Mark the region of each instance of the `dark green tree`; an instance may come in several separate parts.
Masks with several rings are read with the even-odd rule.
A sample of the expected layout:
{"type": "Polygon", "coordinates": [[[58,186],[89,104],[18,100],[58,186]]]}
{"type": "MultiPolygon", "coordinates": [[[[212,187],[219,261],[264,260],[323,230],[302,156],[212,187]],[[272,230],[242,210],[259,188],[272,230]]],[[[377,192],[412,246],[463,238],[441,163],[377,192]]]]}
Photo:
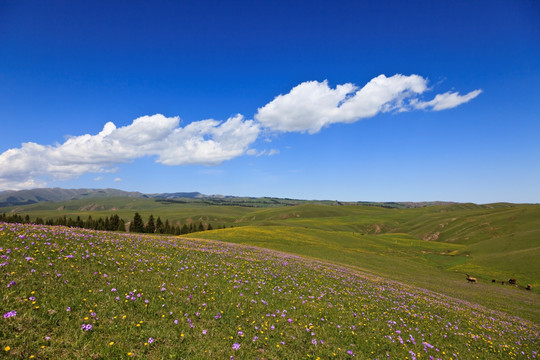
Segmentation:
{"type": "Polygon", "coordinates": [[[116,230],[118,231],[125,232],[126,230],[126,228],[125,223],[123,219],[119,219],[118,224],[118,226],[116,230]]]}
{"type": "Polygon", "coordinates": [[[100,217],[96,223],[95,224],[95,230],[104,230],[106,229],[104,220],[100,217]]]}
{"type": "Polygon", "coordinates": [[[109,228],[108,230],[114,231],[118,229],[119,225],[120,217],[116,214],[113,215],[111,215],[109,223],[109,228]]]}
{"type": "Polygon", "coordinates": [[[142,219],[139,213],[137,211],[134,216],[133,220],[130,226],[130,232],[143,232],[144,230],[144,224],[142,219]]]}
{"type": "Polygon", "coordinates": [[[156,233],[162,234],[164,231],[164,225],[162,221],[158,215],[158,218],[156,220],[156,233]]]}
{"type": "Polygon", "coordinates": [[[180,230],[180,234],[186,234],[190,231],[189,230],[186,224],[184,223],[180,230]]]}
{"type": "Polygon", "coordinates": [[[94,222],[91,215],[90,214],[84,224],[84,228],[91,229],[95,228],[94,227],[94,222]]]}
{"type": "Polygon", "coordinates": [[[167,234],[171,234],[171,227],[170,223],[168,219],[166,219],[164,227],[164,233],[167,234]]]}
{"type": "Polygon", "coordinates": [[[156,228],[154,218],[152,214],[151,214],[149,218],[148,222],[145,227],[145,232],[148,233],[154,233],[156,228]]]}

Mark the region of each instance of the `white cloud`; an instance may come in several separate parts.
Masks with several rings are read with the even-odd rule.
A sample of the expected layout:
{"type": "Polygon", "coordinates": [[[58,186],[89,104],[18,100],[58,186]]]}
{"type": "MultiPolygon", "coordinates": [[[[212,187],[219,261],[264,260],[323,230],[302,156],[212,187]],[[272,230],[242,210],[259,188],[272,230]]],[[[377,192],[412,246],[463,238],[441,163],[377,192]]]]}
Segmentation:
{"type": "Polygon", "coordinates": [[[271,156],[276,155],[280,153],[280,151],[276,149],[270,149],[269,151],[265,150],[257,151],[259,150],[253,149],[249,149],[246,153],[247,155],[259,157],[264,155],[269,156],[271,156]]]}
{"type": "MultiPolygon", "coordinates": [[[[193,122],[180,128],[180,117],[169,117],[159,114],[137,118],[129,125],[118,128],[111,122],[106,123],[101,131],[95,135],[69,136],[63,144],[43,145],[32,143],[23,143],[20,148],[9,149],[0,154],[0,189],[19,189],[45,186],[48,179],[67,180],[88,173],[115,172],[117,164],[130,162],[140,157],[153,156],[158,163],[171,166],[196,164],[215,165],[245,154],[255,156],[272,156],[280,153],[275,149],[258,151],[249,148],[258,138],[261,133],[272,134],[276,132],[306,132],[313,134],[334,123],[351,123],[389,111],[398,112],[422,109],[438,111],[452,108],[472,100],[483,91],[475,90],[465,95],[454,92],[439,94],[430,101],[422,101],[418,97],[428,90],[426,79],[418,75],[396,75],[389,77],[381,75],[373,79],[361,88],[351,83],[329,87],[328,82],[309,81],[299,84],[286,94],[277,96],[274,100],[259,109],[254,120],[247,120],[240,114],[232,117],[223,122],[211,119],[193,122]]],[[[268,137],[261,141],[272,142],[268,137]]],[[[99,176],[93,180],[99,181],[103,177],[99,176]]]]}
{"type": "Polygon", "coordinates": [[[461,95],[457,92],[448,92],[441,94],[437,94],[433,100],[425,102],[420,101],[416,101],[411,103],[416,109],[430,109],[436,111],[444,110],[453,108],[465,103],[466,103],[475,98],[482,93],[482,90],[474,90],[465,95],[461,95]]]}
{"type": "Polygon", "coordinates": [[[323,127],[335,123],[351,123],[361,119],[374,116],[381,112],[404,109],[403,100],[422,93],[427,89],[427,80],[417,75],[404,76],[399,74],[391,77],[381,75],[373,79],[360,89],[355,85],[348,83],[338,86],[334,89],[330,88],[327,81],[319,82],[315,81],[305,82],[295,87],[287,95],[280,95],[263,107],[259,108],[255,118],[263,125],[273,130],[288,132],[307,132],[311,134],[319,132],[323,127]]]}
{"type": "Polygon", "coordinates": [[[183,128],[175,129],[167,138],[163,143],[164,149],[159,151],[159,155],[158,162],[168,165],[179,165],[196,164],[215,165],[239,156],[244,154],[251,143],[257,139],[259,134],[259,125],[252,120],[246,120],[240,115],[230,118],[225,122],[221,123],[215,120],[205,120],[192,123],[183,128]]]}
{"type": "Polygon", "coordinates": [[[114,182],[120,182],[123,180],[121,178],[117,177],[114,179],[114,182]]]}
{"type": "Polygon", "coordinates": [[[109,121],[97,135],[70,136],[63,144],[49,145],[42,145],[34,143],[23,143],[20,148],[10,149],[0,155],[0,189],[18,189],[45,186],[44,178],[51,178],[55,180],[66,180],[88,173],[113,172],[116,164],[129,162],[144,156],[157,156],[157,161],[167,165],[181,165],[196,164],[215,165],[243,154],[251,143],[257,139],[260,126],[251,120],[244,120],[241,115],[233,117],[224,122],[213,120],[206,120],[194,122],[184,127],[179,127],[179,117],[168,118],[160,114],[144,116],[134,120],[132,124],[118,128],[109,121]]]}
{"type": "Polygon", "coordinates": [[[418,75],[411,75],[407,76],[398,74],[390,77],[381,75],[371,80],[363,87],[359,89],[356,85],[349,83],[330,88],[326,80],[322,82],[312,81],[302,83],[293,88],[288,94],[278,96],[272,101],[259,109],[255,117],[263,126],[272,130],[284,132],[307,132],[311,134],[319,132],[323,127],[336,123],[352,123],[362,119],[372,117],[380,113],[392,111],[399,112],[428,108],[435,110],[440,110],[452,108],[468,101],[480,94],[481,90],[476,90],[464,96],[460,96],[456,93],[448,93],[437,95],[434,100],[425,103],[418,100],[418,96],[428,90],[427,84],[428,80],[418,75]]]}
{"type": "Polygon", "coordinates": [[[103,180],[103,176],[97,176],[99,177],[95,177],[94,180],[95,181],[99,181],[103,180]]]}

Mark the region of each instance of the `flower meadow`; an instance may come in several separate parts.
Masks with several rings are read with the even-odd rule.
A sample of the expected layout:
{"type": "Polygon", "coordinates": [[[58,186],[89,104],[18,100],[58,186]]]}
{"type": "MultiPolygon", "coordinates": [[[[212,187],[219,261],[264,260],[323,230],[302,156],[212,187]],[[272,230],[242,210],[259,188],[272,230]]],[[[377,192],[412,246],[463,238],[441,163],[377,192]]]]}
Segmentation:
{"type": "Polygon", "coordinates": [[[0,340],[0,357],[48,359],[88,358],[103,359],[127,358],[226,359],[536,359],[540,347],[538,325],[462,301],[330,264],[267,250],[207,240],[96,231],[55,226],[29,225],[0,223],[0,340]]]}

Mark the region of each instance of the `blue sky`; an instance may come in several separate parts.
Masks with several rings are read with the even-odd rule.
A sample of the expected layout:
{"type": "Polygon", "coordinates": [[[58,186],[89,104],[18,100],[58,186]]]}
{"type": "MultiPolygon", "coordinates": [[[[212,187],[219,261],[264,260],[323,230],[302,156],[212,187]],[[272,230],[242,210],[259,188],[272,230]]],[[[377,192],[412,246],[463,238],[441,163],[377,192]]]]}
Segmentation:
{"type": "Polygon", "coordinates": [[[540,4],[535,1],[371,1],[254,1],[145,2],[123,1],[2,1],[0,5],[0,190],[41,187],[88,188],[117,188],[148,193],[186,191],[245,196],[269,196],[314,199],[382,201],[540,202],[540,4]]]}

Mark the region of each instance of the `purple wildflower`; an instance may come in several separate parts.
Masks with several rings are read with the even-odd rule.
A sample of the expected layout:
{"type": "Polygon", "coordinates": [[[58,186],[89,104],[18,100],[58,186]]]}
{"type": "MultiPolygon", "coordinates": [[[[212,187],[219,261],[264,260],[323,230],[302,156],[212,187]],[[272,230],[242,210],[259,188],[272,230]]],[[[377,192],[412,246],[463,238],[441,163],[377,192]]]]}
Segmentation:
{"type": "Polygon", "coordinates": [[[8,312],[3,315],[4,318],[7,318],[16,316],[17,312],[13,310],[12,310],[8,312]]]}
{"type": "Polygon", "coordinates": [[[233,350],[238,350],[240,348],[240,344],[238,343],[234,343],[232,346],[233,350]]]}

